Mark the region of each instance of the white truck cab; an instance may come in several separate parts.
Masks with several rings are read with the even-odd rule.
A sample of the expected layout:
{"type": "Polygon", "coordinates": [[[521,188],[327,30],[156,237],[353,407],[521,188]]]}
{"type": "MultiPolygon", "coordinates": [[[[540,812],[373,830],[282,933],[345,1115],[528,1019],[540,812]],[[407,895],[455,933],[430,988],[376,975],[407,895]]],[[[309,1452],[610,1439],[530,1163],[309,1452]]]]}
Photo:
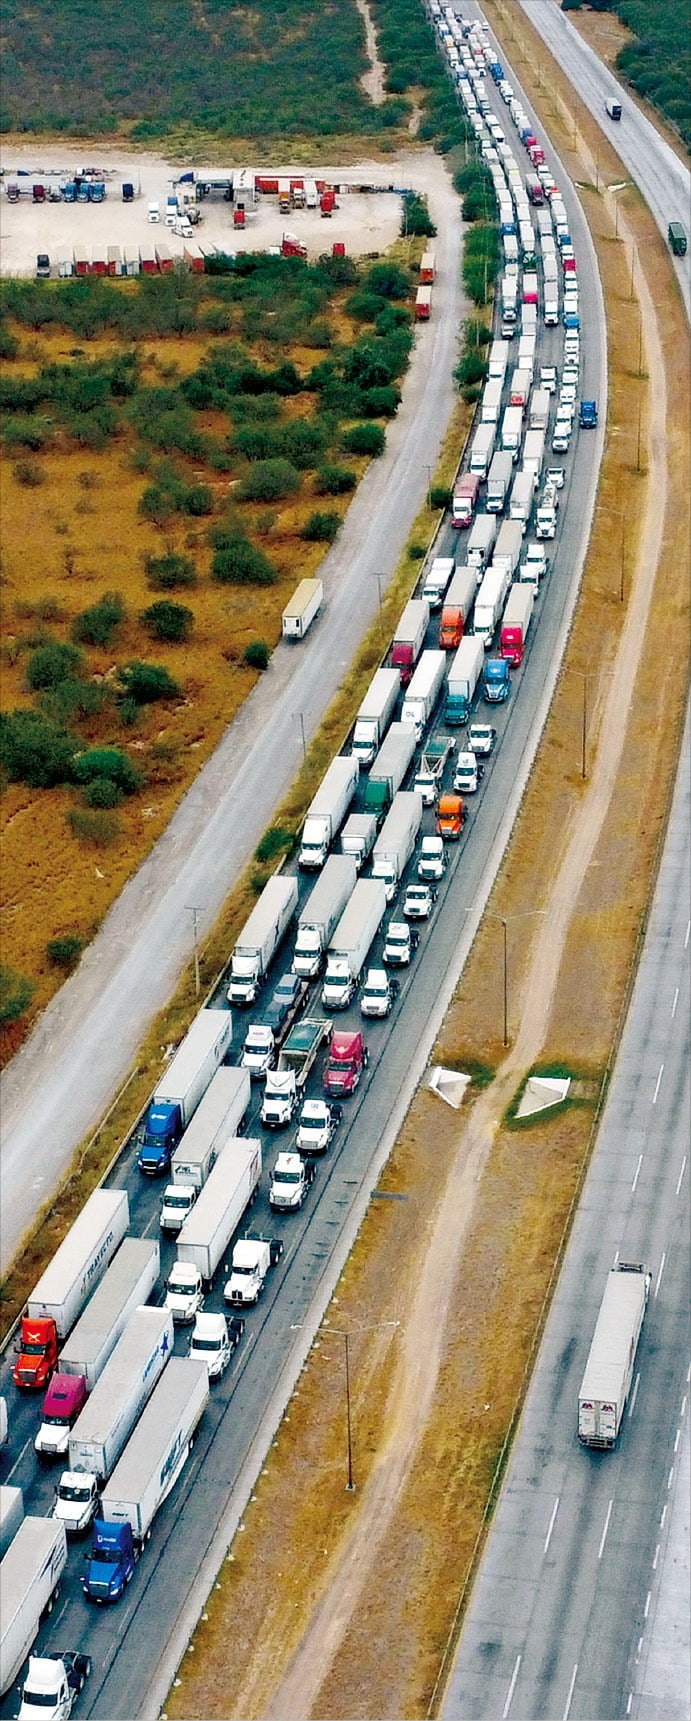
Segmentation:
{"type": "Polygon", "coordinates": [[[164,1192],[160,1216],[160,1228],[163,1232],[172,1233],[179,1232],[196,1199],[198,1191],[192,1184],[172,1184],[167,1186],[164,1192]]]}
{"type": "Polygon", "coordinates": [[[172,1315],[174,1324],[186,1324],[195,1319],[204,1307],[204,1297],[202,1276],[199,1268],[188,1262],[176,1261],[173,1265],[167,1284],[165,1307],[169,1309],[172,1315]]]}
{"type": "Polygon", "coordinates": [[[224,1301],[234,1306],[250,1305],[257,1302],[269,1272],[282,1256],[284,1243],[279,1239],[248,1235],[237,1242],[233,1251],[230,1277],[224,1288],[224,1301]]]}

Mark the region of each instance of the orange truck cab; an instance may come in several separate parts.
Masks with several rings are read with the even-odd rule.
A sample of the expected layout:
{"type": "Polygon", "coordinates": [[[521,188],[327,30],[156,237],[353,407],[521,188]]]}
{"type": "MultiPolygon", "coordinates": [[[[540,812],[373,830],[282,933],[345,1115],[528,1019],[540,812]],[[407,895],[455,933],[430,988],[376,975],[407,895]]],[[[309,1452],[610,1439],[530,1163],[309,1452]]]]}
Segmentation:
{"type": "Polygon", "coordinates": [[[460,645],[463,635],[464,618],[462,608],[457,605],[443,605],[439,637],[439,649],[454,650],[460,645]]]}
{"type": "Polygon", "coordinates": [[[13,1370],[13,1380],[18,1387],[35,1390],[43,1389],[47,1386],[56,1367],[58,1358],[58,1339],[56,1326],[53,1318],[34,1318],[23,1315],[17,1344],[17,1355],[13,1370]]]}
{"type": "Polygon", "coordinates": [[[441,836],[444,840],[455,840],[459,838],[462,830],[464,816],[463,801],[460,795],[452,793],[448,793],[441,796],[438,803],[436,826],[437,835],[441,836]]]}

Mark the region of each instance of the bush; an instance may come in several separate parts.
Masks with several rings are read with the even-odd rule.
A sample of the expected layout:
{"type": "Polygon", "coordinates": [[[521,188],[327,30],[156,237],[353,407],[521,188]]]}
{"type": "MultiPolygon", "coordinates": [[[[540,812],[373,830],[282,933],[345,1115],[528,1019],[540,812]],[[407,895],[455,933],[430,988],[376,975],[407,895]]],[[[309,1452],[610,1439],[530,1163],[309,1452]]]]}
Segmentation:
{"type": "Polygon", "coordinates": [[[452,498],[452,491],[446,487],[440,486],[433,486],[430,490],[429,496],[430,506],[434,509],[446,510],[451,506],[452,498]]]}
{"type": "Polygon", "coordinates": [[[180,696],[181,689],[164,667],[136,660],[118,669],[118,679],[127,698],[134,701],[138,706],[180,696]]]}
{"type": "Polygon", "coordinates": [[[367,271],[362,283],[364,291],[375,295],[380,299],[389,300],[406,298],[410,290],[410,278],[396,262],[384,261],[372,265],[367,271]]]}
{"type": "Polygon", "coordinates": [[[190,557],[171,552],[162,557],[146,556],[145,561],[145,571],[148,584],[155,589],[165,590],[197,585],[197,575],[195,565],[190,557]]]}
{"type": "Polygon", "coordinates": [[[324,465],[317,471],[315,487],[318,493],[335,495],[347,493],[354,489],[357,481],[355,472],[342,466],[335,465],[324,465]]]}
{"type": "Polygon", "coordinates": [[[188,638],[194,619],[193,612],[185,606],[164,599],[150,606],[140,614],[140,622],[152,638],[165,642],[178,643],[184,641],[188,638]]]}
{"type": "Polygon", "coordinates": [[[0,1026],[6,1026],[18,1020],[26,1011],[31,1001],[35,987],[28,978],[18,973],[3,962],[0,966],[0,1026]]]}
{"type": "Polygon", "coordinates": [[[429,215],[426,198],[411,192],[404,195],[401,219],[401,235],[432,237],[436,235],[437,230],[429,215]]]}
{"type": "Polygon", "coordinates": [[[228,583],[267,585],[276,583],[276,571],[263,551],[251,544],[239,530],[223,534],[223,542],[217,543],[212,560],[212,577],[219,582],[228,583]]]}
{"type": "Polygon", "coordinates": [[[72,628],[72,638],[80,643],[101,647],[108,646],[125,615],[125,605],[119,593],[107,591],[96,605],[91,606],[75,618],[72,628]]]}
{"type": "Polygon", "coordinates": [[[282,458],[258,460],[239,488],[239,495],[246,500],[268,502],[275,501],[294,493],[299,488],[300,476],[295,466],[288,460],[282,458]]]}
{"type": "Polygon", "coordinates": [[[88,785],[97,781],[109,781],[125,794],[134,793],[141,785],[142,779],[141,775],[127,754],[119,749],[105,747],[92,749],[76,758],[74,764],[74,778],[77,783],[88,785]]]}
{"type": "Polygon", "coordinates": [[[350,453],[375,457],[380,455],[384,451],[386,438],[383,430],[379,425],[362,423],[353,427],[343,435],[343,447],[350,453]]]}
{"type": "Polygon", "coordinates": [[[83,798],[86,805],[91,808],[105,808],[109,809],[120,805],[124,798],[123,790],[114,782],[107,778],[94,778],[84,789],[83,798]]]}
{"type": "Polygon", "coordinates": [[[34,651],[28,661],[26,671],[26,684],[33,691],[37,691],[54,688],[62,681],[72,678],[81,671],[83,664],[83,655],[76,646],[56,640],[51,640],[34,651]]]}
{"type": "Polygon", "coordinates": [[[0,714],[0,762],[9,781],[23,781],[33,788],[47,787],[71,781],[76,744],[63,728],[40,712],[32,710],[19,710],[0,714]]]}
{"type": "Polygon", "coordinates": [[[262,640],[256,640],[249,643],[244,650],[243,657],[245,663],[248,667],[263,671],[268,667],[270,652],[268,645],[262,640]]]}
{"type": "Polygon", "coordinates": [[[408,547],[407,553],[410,560],[416,561],[420,561],[424,560],[426,553],[426,547],[417,542],[412,542],[408,547]]]}
{"type": "Polygon", "coordinates": [[[46,946],[46,952],[48,959],[53,966],[62,968],[69,972],[73,971],[79,961],[82,949],[82,941],[76,935],[65,935],[49,941],[46,946]]]}
{"type": "Polygon", "coordinates": [[[91,846],[98,848],[111,846],[119,837],[121,830],[120,820],[114,811],[107,809],[72,808],[67,812],[66,821],[73,835],[80,841],[91,846]]]}
{"type": "Polygon", "coordinates": [[[263,835],[255,851],[254,857],[260,864],[265,864],[291,849],[294,840],[292,832],[285,827],[277,826],[271,826],[263,835]]]}
{"type": "Polygon", "coordinates": [[[377,417],[394,418],[401,398],[400,390],[393,384],[365,390],[361,398],[361,408],[368,417],[377,417]]]}
{"type": "Polygon", "coordinates": [[[303,540],[310,542],[334,542],[341,525],[341,518],[337,513],[330,511],[320,512],[315,510],[301,529],[300,535],[303,540]]]}
{"type": "Polygon", "coordinates": [[[25,459],[16,463],[13,468],[14,477],[23,487],[33,488],[41,486],[46,480],[46,474],[44,468],[37,461],[25,459]]]}
{"type": "Polygon", "coordinates": [[[194,517],[202,517],[210,515],[213,510],[213,491],[209,486],[203,483],[196,483],[185,488],[182,494],[180,504],[180,511],[194,517]]]}

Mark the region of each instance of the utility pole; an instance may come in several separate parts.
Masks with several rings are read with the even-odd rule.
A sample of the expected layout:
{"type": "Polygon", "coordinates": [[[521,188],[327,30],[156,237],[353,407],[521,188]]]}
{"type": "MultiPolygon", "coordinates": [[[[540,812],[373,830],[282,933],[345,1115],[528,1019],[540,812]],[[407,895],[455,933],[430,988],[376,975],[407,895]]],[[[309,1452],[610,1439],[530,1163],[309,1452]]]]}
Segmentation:
{"type": "Polygon", "coordinates": [[[200,994],[200,972],[199,959],[198,936],[198,919],[199,911],[197,907],[189,906],[188,911],[192,915],[193,927],[194,954],[195,992],[197,998],[200,994]]]}

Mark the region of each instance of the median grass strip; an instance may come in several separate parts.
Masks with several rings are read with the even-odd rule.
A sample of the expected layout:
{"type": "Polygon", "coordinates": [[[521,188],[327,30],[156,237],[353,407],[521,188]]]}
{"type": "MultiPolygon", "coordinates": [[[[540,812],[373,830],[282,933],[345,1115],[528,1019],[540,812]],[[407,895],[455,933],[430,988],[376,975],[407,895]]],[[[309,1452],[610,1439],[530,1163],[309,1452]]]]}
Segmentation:
{"type": "MultiPolygon", "coordinates": [[[[509,1441],[593,1141],[649,900],[675,770],[688,681],[686,546],[688,439],[687,383],[678,355],[687,351],[688,332],[663,242],[636,193],[628,190],[623,207],[658,314],[668,394],[666,453],[668,487],[663,549],[630,709],[625,752],[595,852],[574,906],[538,1067],[575,1072],[579,1099],[520,1131],[502,1119],[526,1072],[514,1076],[493,1119],[482,1114],[493,1138],[479,1187],[472,1197],[472,1116],[454,1114],[424,1089],[418,1093],[381,1181],[381,1189],[407,1199],[372,1203],[328,1314],[333,1326],[377,1329],[353,1335],[351,1376],[356,1496],[345,1495],[345,1429],[342,1368],[338,1345],[323,1326],[266,1467],[166,1708],[169,1717],[291,1715],[417,1717],[436,1711],[435,1685],[447,1646],[455,1641],[467,1589],[505,1462],[509,1441]],[[367,1504],[379,1500],[396,1454],[396,1405],[388,1395],[404,1333],[381,1323],[409,1318],[444,1184],[461,1152],[469,1168],[468,1211],[472,1213],[449,1316],[431,1412],[413,1448],[383,1540],[367,1504]],[[318,1674],[303,1685],[310,1701],[297,1708],[301,1647],[311,1650],[318,1674]],[[347,1562],[360,1513],[364,1583],[361,1591],[347,1562]],[[340,1612],[344,1630],[332,1649],[327,1643],[329,1625],[340,1612]],[[376,1569],[367,1566],[367,1534],[377,1547],[376,1569]],[[316,1618],[324,1635],[309,1635],[316,1618]]],[[[649,379],[639,363],[637,301],[630,299],[630,258],[595,183],[581,194],[593,229],[608,306],[610,401],[607,442],[587,569],[564,671],[504,866],[433,1057],[457,1067],[496,1071],[502,1062],[502,944],[497,915],[509,921],[510,1038],[532,1003],[522,995],[540,909],[548,900],[565,837],[586,813],[602,704],[629,602],[645,510],[649,379]],[[589,675],[588,781],[581,781],[582,675],[589,675]]],[[[600,134],[564,85],[561,99],[577,117],[581,150],[600,150],[601,171],[614,181],[624,177],[615,159],[606,162],[600,134]]],[[[519,38],[521,76],[538,106],[546,99],[529,68],[545,63],[527,26],[519,38]]],[[[584,180],[584,163],[551,107],[546,121],[575,179],[584,180]]]]}

